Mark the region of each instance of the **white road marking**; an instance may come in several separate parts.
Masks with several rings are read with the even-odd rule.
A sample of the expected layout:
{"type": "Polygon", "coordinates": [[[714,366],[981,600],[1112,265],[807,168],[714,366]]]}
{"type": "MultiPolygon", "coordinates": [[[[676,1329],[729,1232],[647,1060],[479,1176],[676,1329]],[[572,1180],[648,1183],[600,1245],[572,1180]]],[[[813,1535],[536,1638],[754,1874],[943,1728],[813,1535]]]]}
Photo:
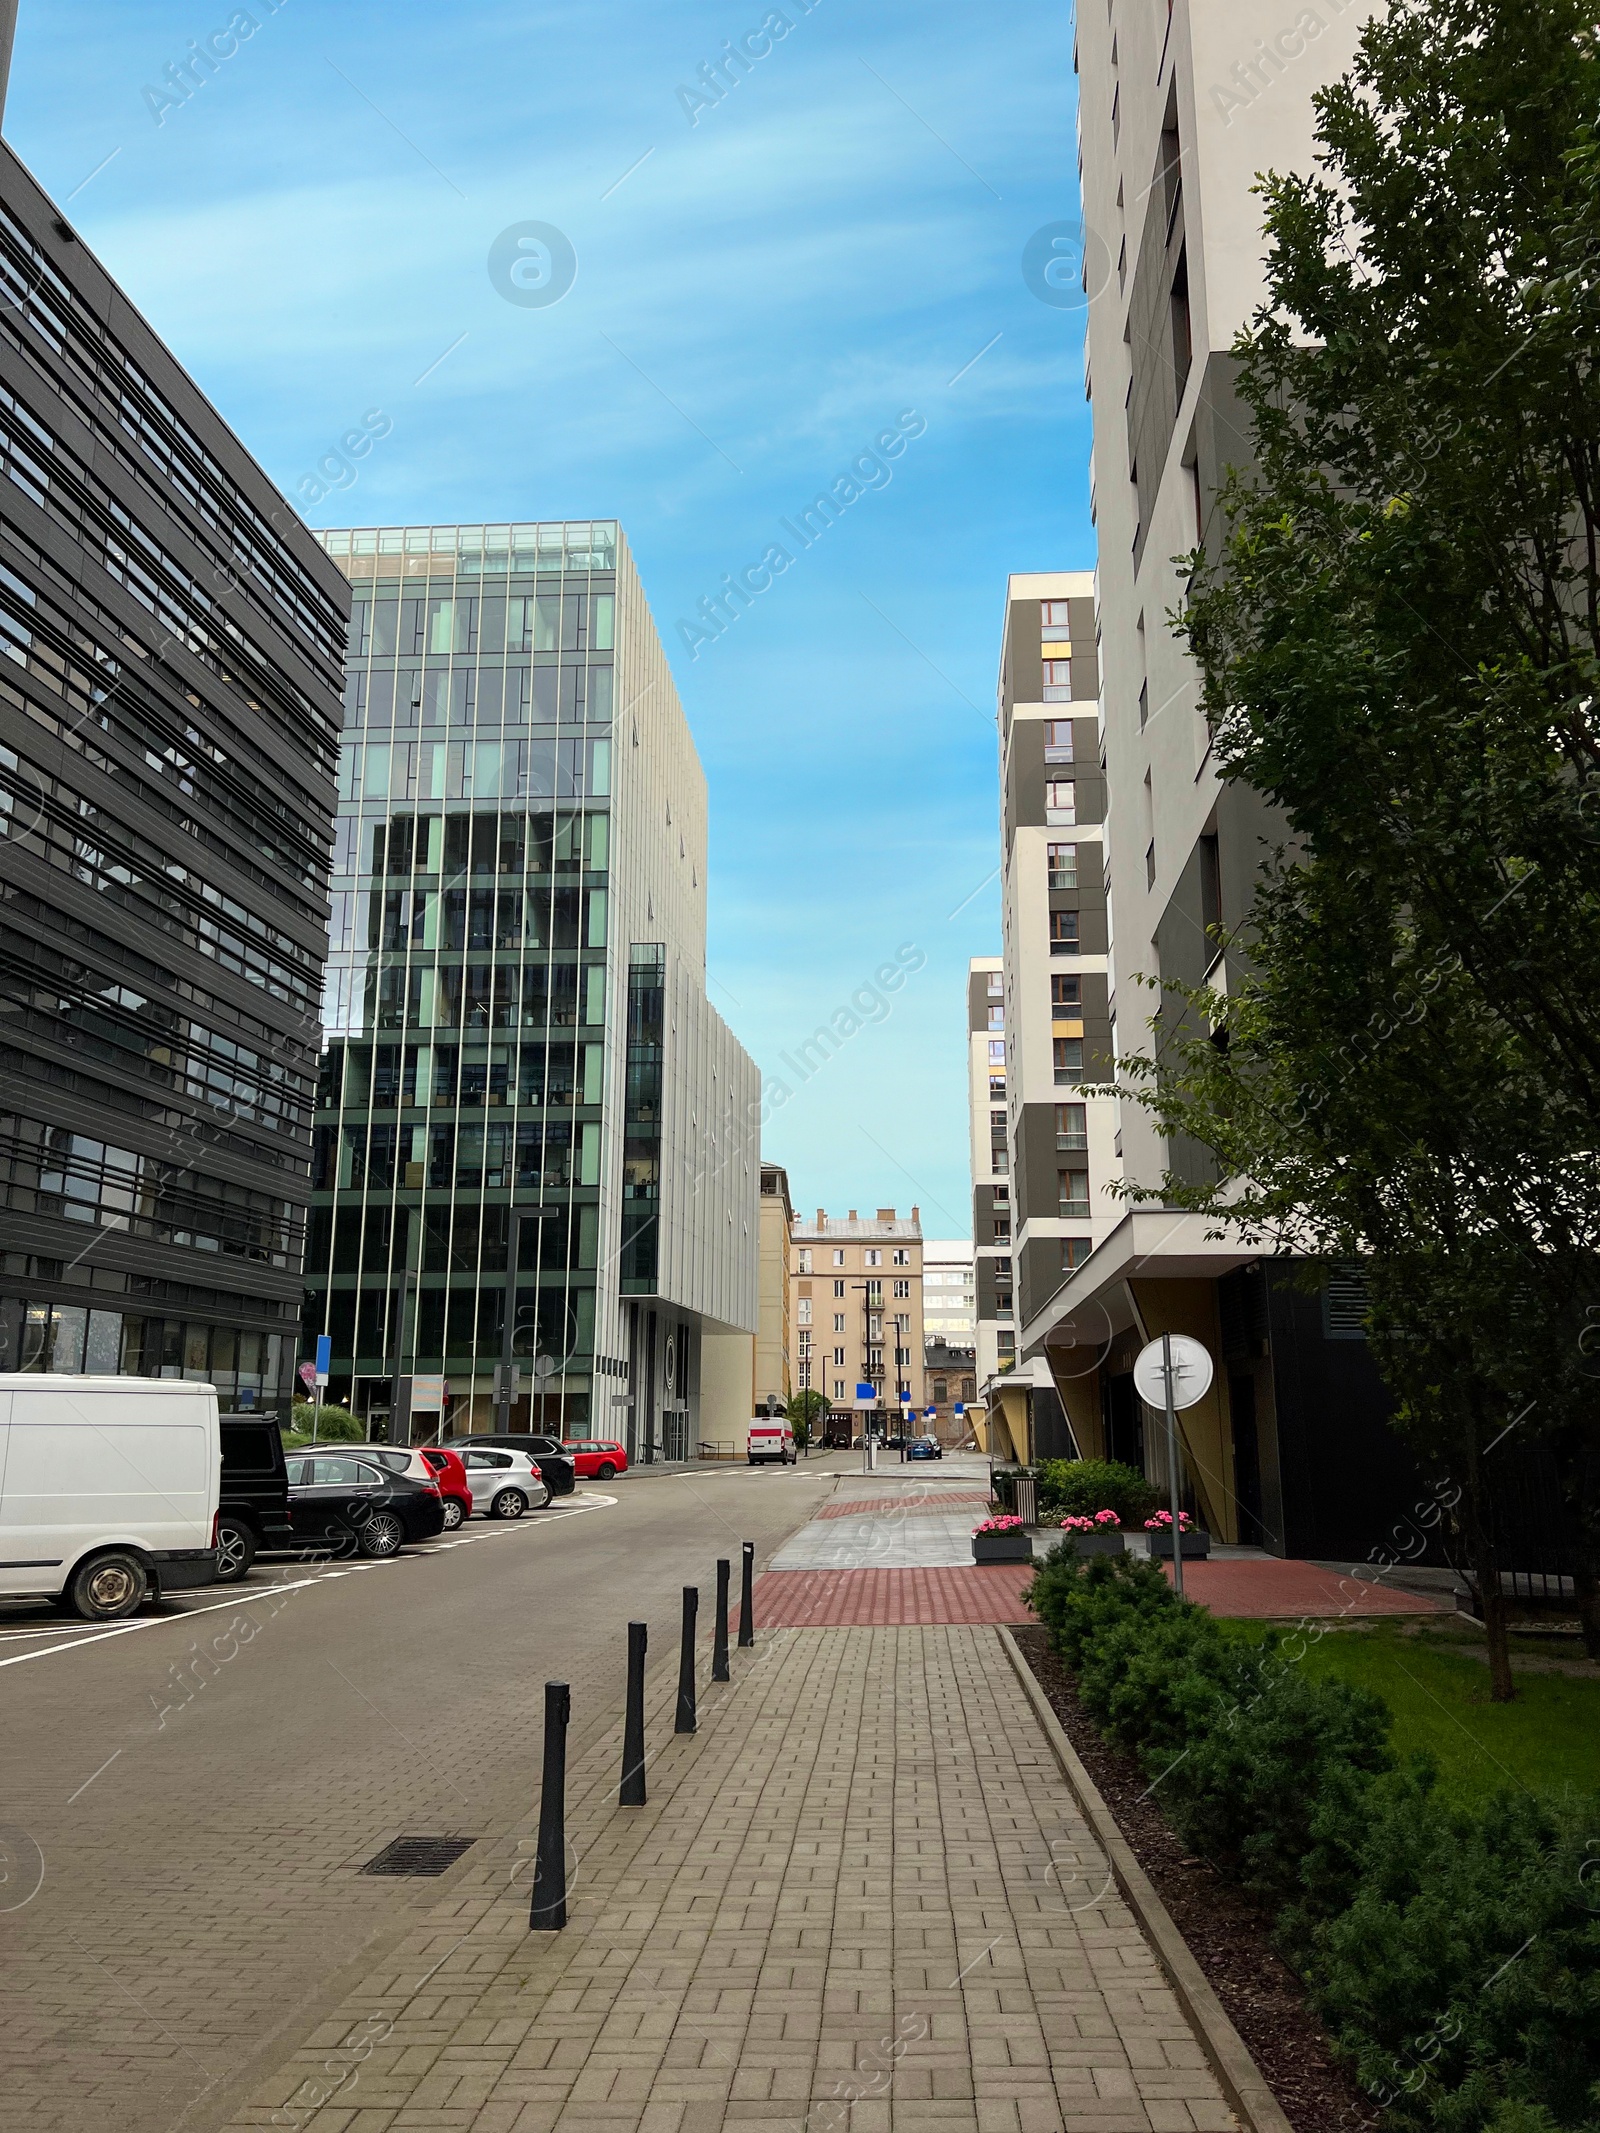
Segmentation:
{"type": "Polygon", "coordinates": [[[148,1618],[119,1625],[115,1628],[98,1632],[72,1643],[0,1660],[0,1667],[6,1667],[69,1651],[75,1651],[108,1639],[184,1622],[201,1613],[226,1610],[252,1601],[306,1588],[323,1580],[314,1578],[238,1591],[227,1600],[185,1610],[171,1616],[148,1618]]]}

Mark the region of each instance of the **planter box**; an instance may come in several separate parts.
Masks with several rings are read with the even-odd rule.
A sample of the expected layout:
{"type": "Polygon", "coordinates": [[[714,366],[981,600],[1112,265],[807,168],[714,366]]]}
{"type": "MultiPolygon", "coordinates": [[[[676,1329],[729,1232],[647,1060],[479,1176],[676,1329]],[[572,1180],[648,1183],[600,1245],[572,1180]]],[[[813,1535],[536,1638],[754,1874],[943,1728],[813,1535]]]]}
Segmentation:
{"type": "Polygon", "coordinates": [[[1125,1538],[1121,1529],[1113,1528],[1083,1533],[1062,1532],[1058,1529],[1040,1529],[1049,1542],[1069,1544],[1079,1557],[1119,1555],[1125,1552],[1125,1538]]]}
{"type": "MultiPolygon", "coordinates": [[[[1205,1559],[1209,1556],[1210,1534],[1202,1529],[1186,1533],[1182,1537],[1182,1555],[1184,1560],[1205,1559]]],[[[1171,1559],[1173,1554],[1172,1535],[1169,1531],[1149,1533],[1148,1537],[1150,1557],[1160,1559],[1171,1559]]]]}
{"type": "Polygon", "coordinates": [[[986,1534],[974,1534],[971,1539],[974,1563],[1031,1563],[1033,1553],[1031,1537],[1026,1527],[1000,1533],[986,1534]]]}

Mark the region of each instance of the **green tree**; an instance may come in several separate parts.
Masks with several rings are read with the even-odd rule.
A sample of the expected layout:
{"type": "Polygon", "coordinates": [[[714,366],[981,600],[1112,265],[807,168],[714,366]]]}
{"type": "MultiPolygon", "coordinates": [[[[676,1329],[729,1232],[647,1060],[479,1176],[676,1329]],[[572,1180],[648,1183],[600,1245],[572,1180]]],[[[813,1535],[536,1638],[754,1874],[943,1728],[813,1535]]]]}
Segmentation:
{"type": "Polygon", "coordinates": [[[1263,179],[1268,295],[1237,350],[1237,387],[1253,421],[1256,467],[1228,478],[1179,623],[1198,659],[1218,769],[1278,802],[1293,842],[1268,864],[1242,948],[1255,972],[1226,1004],[1190,996],[1190,1021],[1146,1077],[1143,1095],[1217,1156],[1219,1185],[1191,1189],[1191,1205],[1239,1201],[1286,1243],[1361,1259],[1372,1281],[1374,1353],[1401,1400],[1401,1426],[1458,1484],[1464,1535],[1490,1574],[1493,1440],[1509,1425],[1551,1447],[1581,1528],[1580,1601],[1591,1651],[1600,1653],[1600,1536],[1593,1490],[1600,1404],[1584,1333],[1599,1313],[1600,1177],[1594,1146],[1600,1094],[1600,387],[1592,352],[1600,335],[1600,67],[1591,12],[1570,0],[1398,0],[1365,26],[1351,74],[1318,95],[1319,170],[1263,179]]]}
{"type": "Polygon", "coordinates": [[[824,1395],[814,1388],[804,1388],[791,1395],[786,1411],[797,1445],[803,1447],[809,1443],[814,1426],[828,1411],[828,1403],[824,1395]]]}

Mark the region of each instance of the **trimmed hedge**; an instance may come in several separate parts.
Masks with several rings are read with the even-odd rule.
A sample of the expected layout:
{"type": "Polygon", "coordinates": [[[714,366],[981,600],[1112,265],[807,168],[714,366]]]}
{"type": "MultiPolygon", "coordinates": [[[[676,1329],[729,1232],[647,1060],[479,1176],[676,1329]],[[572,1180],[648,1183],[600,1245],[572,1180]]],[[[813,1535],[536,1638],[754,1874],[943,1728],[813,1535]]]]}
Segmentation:
{"type": "Polygon", "coordinates": [[[1142,1473],[1129,1466],[1110,1460],[1045,1460],[1036,1467],[1040,1516],[1092,1515],[1105,1507],[1116,1510],[1124,1526],[1141,1526],[1157,1506],[1158,1492],[1142,1473]]]}
{"type": "Polygon", "coordinates": [[[1030,1596],[1091,1717],[1114,1740],[1138,1755],[1183,1842],[1273,1907],[1281,1949],[1297,1966],[1332,2037],[1399,2133],[1600,2133],[1600,1794],[1553,1805],[1509,1790],[1476,1815],[1441,1802],[1426,1758],[1400,1769],[1388,1744],[1389,1714],[1379,1698],[1339,1682],[1312,1682],[1286,1653],[1281,1632],[1252,1645],[1229,1635],[1206,1610],[1178,1597],[1157,1564],[1133,1557],[1077,1559],[1063,1547],[1037,1570],[1030,1596]]]}
{"type": "Polygon", "coordinates": [[[315,1426],[318,1442],[366,1442],[366,1428],[359,1418],[340,1406],[325,1403],[320,1412],[320,1420],[314,1403],[297,1401],[292,1405],[290,1431],[286,1432],[309,1440],[315,1426]]]}

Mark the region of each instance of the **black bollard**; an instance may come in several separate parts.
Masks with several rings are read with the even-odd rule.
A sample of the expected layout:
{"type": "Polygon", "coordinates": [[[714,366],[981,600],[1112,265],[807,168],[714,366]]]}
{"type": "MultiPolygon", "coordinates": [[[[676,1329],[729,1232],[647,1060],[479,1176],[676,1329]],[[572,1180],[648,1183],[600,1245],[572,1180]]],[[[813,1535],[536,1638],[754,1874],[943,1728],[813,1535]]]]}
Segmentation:
{"type": "Polygon", "coordinates": [[[682,1590],[682,1633],[679,1684],[675,1733],[692,1734],[697,1730],[695,1648],[698,1601],[698,1588],[686,1585],[682,1590]]]}
{"type": "Polygon", "coordinates": [[[570,1689],[566,1683],[551,1680],[545,1684],[545,1709],[543,1775],[534,1885],[530,1910],[530,1930],[557,1930],[567,1923],[565,1812],[566,1733],[570,1717],[570,1689]]]}
{"type": "Polygon", "coordinates": [[[738,1637],[739,1648],[752,1647],[755,1641],[753,1615],[753,1582],[754,1544],[747,1542],[742,1545],[741,1617],[738,1637]]]}
{"type": "Polygon", "coordinates": [[[718,1559],[716,1566],[716,1610],[714,1632],[712,1681],[727,1681],[731,1679],[728,1642],[729,1614],[729,1594],[731,1567],[728,1559],[718,1559]]]}
{"type": "Polygon", "coordinates": [[[628,1624],[628,1664],[622,1770],[618,1805],[631,1806],[646,1804],[646,1781],[644,1703],[645,1658],[648,1638],[647,1624],[635,1621],[628,1624]]]}

